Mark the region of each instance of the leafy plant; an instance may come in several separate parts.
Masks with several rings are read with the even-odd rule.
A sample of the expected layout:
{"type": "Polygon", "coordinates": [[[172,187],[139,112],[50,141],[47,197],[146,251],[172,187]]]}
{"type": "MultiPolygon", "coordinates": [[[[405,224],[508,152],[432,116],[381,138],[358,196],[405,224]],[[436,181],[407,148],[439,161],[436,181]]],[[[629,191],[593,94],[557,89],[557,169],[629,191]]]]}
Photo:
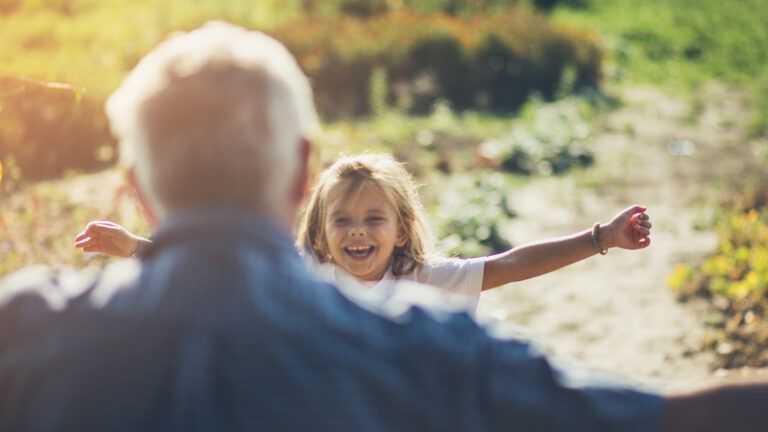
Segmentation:
{"type": "Polygon", "coordinates": [[[563,173],[575,167],[587,167],[594,163],[594,156],[591,146],[590,136],[591,130],[583,116],[581,106],[584,102],[575,98],[545,105],[535,100],[528,105],[522,116],[522,120],[515,125],[512,131],[502,138],[488,141],[481,145],[479,151],[481,156],[492,161],[502,169],[515,174],[528,175],[538,174],[546,175],[563,173]]]}
{"type": "Polygon", "coordinates": [[[89,169],[102,168],[115,161],[115,144],[110,136],[100,103],[84,96],[83,90],[62,83],[50,83],[14,76],[0,74],[0,160],[18,168],[17,176],[32,180],[61,176],[67,169],[89,169]]]}
{"type": "Polygon", "coordinates": [[[500,252],[511,248],[511,244],[502,234],[502,225],[503,221],[516,216],[508,201],[509,182],[500,173],[482,172],[477,174],[455,175],[447,180],[438,199],[437,207],[433,213],[435,217],[440,251],[450,255],[477,256],[500,252]]]}
{"type": "Polygon", "coordinates": [[[586,30],[552,23],[544,16],[530,8],[519,6],[500,13],[459,17],[440,14],[421,14],[408,11],[375,15],[366,19],[344,16],[319,18],[307,16],[290,21],[273,30],[273,34],[289,47],[313,82],[317,105],[325,118],[339,118],[369,114],[371,107],[369,84],[375,71],[383,70],[387,75],[388,102],[399,107],[405,99],[411,112],[427,113],[436,101],[445,100],[456,110],[475,108],[509,111],[517,109],[534,92],[548,99],[556,98],[565,71],[571,74],[572,87],[596,86],[601,78],[602,51],[597,36],[586,30]]]}
{"type": "Polygon", "coordinates": [[[762,187],[737,194],[719,218],[716,227],[720,240],[717,250],[699,266],[679,264],[667,280],[668,285],[683,299],[693,296],[702,296],[710,300],[714,306],[723,313],[723,320],[718,324],[721,331],[721,337],[712,343],[725,367],[758,366],[768,366],[768,322],[765,315],[768,310],[768,213],[766,188],[762,187]]]}

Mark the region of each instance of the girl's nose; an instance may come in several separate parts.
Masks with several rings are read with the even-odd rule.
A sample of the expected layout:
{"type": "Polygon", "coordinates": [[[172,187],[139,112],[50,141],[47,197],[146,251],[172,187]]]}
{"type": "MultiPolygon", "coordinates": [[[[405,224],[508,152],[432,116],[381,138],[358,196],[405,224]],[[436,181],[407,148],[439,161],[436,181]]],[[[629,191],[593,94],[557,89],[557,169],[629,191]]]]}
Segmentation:
{"type": "Polygon", "coordinates": [[[350,229],[349,234],[352,237],[361,237],[365,236],[365,231],[362,225],[355,225],[350,229]]]}

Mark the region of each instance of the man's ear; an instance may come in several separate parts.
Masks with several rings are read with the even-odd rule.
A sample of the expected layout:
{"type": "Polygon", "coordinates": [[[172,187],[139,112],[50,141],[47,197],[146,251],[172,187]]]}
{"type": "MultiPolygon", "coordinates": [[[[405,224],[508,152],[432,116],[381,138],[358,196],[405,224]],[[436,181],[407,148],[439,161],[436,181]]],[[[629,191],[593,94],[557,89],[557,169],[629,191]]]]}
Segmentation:
{"type": "Polygon", "coordinates": [[[299,154],[296,179],[296,182],[294,186],[293,197],[294,205],[298,208],[303,202],[306,196],[309,187],[310,169],[310,160],[312,145],[310,141],[302,137],[299,143],[299,154]]]}
{"type": "Polygon", "coordinates": [[[148,204],[143,192],[137,181],[135,170],[132,166],[126,172],[126,181],[130,189],[132,195],[138,206],[140,211],[152,228],[156,227],[158,221],[156,214],[148,204]]]}

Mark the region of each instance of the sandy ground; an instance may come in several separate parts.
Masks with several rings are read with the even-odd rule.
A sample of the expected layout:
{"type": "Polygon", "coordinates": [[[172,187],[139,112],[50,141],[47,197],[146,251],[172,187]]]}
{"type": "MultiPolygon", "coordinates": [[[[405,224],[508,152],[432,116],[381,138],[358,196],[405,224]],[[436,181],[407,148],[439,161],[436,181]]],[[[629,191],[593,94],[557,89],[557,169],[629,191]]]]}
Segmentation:
{"type": "MultiPolygon", "coordinates": [[[[704,303],[678,303],[665,281],[677,262],[694,262],[713,250],[718,239],[709,229],[694,229],[712,219],[712,206],[724,179],[740,174],[766,143],[743,141],[743,127],[747,117],[742,97],[721,86],[710,86],[703,100],[711,101],[694,113],[688,98],[675,98],[653,88],[630,88],[622,91],[623,107],[610,115],[594,136],[599,161],[594,168],[567,178],[544,178],[510,194],[510,201],[521,216],[510,223],[508,235],[518,243],[573,233],[590,227],[596,221],[606,222],[616,213],[632,203],[646,205],[653,224],[651,247],[641,251],[610,250],[606,256],[597,256],[542,277],[502,287],[484,295],[479,308],[479,316],[514,323],[554,355],[669,390],[691,387],[719,376],[712,354],[699,350],[709,331],[706,325],[710,311],[704,303]]],[[[752,371],[728,372],[744,375],[752,371]]]]}

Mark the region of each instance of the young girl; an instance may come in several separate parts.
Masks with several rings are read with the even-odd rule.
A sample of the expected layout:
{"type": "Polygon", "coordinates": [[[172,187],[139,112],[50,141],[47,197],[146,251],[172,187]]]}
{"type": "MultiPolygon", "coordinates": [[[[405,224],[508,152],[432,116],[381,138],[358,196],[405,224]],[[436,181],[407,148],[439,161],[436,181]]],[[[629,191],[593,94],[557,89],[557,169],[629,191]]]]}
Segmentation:
{"type": "MultiPolygon", "coordinates": [[[[321,173],[309,200],[299,228],[297,243],[320,274],[336,282],[348,274],[370,289],[389,290],[397,280],[407,280],[435,286],[445,291],[470,296],[475,307],[481,291],[548,273],[596,254],[605,254],[609,248],[640,249],[649,246],[651,224],[643,206],[634,205],[620,212],[607,224],[596,223],[592,228],[567,236],[526,244],[496,255],[467,259],[441,257],[430,253],[431,237],[422,206],[410,175],[401,165],[388,155],[366,154],[341,158],[321,173]]],[[[88,252],[100,252],[123,257],[139,254],[150,241],[132,234],[117,224],[99,221],[90,223],[76,238],[74,245],[88,252]]]]}
{"type": "Polygon", "coordinates": [[[409,280],[435,286],[443,290],[471,296],[476,304],[481,291],[544,274],[598,253],[605,254],[609,248],[638,249],[649,246],[651,224],[643,206],[632,206],[619,213],[608,224],[599,224],[573,235],[526,244],[496,255],[467,259],[438,257],[429,253],[430,237],[423,210],[411,177],[400,164],[387,155],[366,154],[341,158],[321,174],[310,197],[298,234],[298,244],[326,273],[343,271],[372,288],[386,290],[397,280],[409,280]]]}

